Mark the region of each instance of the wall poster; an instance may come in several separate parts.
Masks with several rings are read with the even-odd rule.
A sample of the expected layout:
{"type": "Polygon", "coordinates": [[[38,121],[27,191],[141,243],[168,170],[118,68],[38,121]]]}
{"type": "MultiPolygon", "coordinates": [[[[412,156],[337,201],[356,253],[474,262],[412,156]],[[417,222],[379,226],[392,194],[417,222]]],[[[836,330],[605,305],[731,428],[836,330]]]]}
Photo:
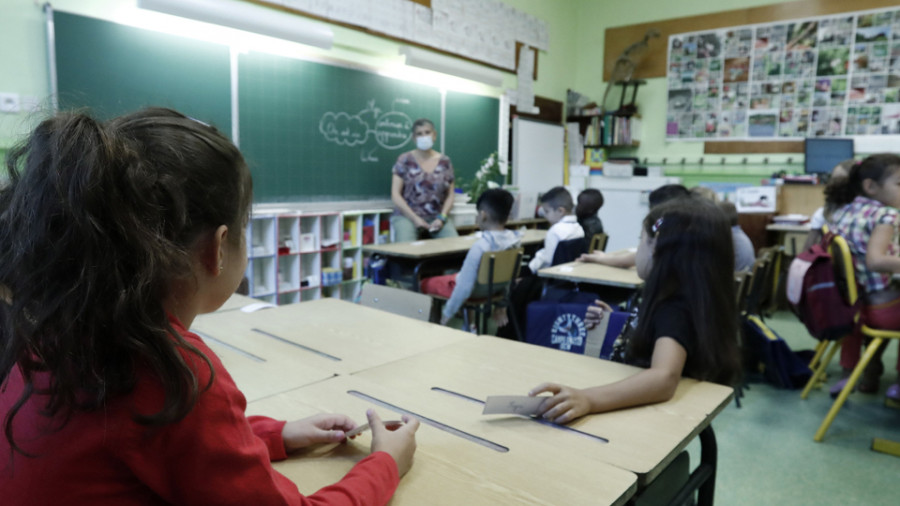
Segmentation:
{"type": "Polygon", "coordinates": [[[667,140],[799,138],[823,136],[878,135],[900,134],[900,9],[851,13],[669,36],[668,52],[668,102],[666,132],[667,140]]]}

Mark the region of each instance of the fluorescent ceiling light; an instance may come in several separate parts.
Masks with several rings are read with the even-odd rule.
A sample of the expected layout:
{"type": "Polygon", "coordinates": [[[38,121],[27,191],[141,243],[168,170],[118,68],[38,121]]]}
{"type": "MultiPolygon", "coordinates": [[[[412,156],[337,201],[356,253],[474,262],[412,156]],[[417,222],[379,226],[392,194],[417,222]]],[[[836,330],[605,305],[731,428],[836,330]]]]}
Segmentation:
{"type": "Polygon", "coordinates": [[[138,0],[138,7],[163,13],[224,26],[327,49],[331,49],[333,41],[333,31],[324,25],[307,20],[302,17],[240,1],[228,0],[138,0]]]}
{"type": "Polygon", "coordinates": [[[458,59],[409,46],[402,46],[399,53],[406,56],[406,64],[412,66],[452,75],[484,83],[499,88],[503,82],[502,72],[479,65],[458,59]]]}

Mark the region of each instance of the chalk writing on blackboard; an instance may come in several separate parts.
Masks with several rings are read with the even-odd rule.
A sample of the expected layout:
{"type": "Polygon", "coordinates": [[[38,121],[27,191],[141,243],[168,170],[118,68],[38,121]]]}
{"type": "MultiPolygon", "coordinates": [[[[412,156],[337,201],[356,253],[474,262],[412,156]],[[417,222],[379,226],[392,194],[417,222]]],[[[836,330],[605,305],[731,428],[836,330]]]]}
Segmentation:
{"type": "MultiPolygon", "coordinates": [[[[412,136],[412,121],[406,113],[394,110],[385,113],[375,105],[375,100],[369,100],[366,108],[355,114],[344,112],[326,112],[322,117],[319,124],[319,130],[327,140],[342,146],[362,148],[360,157],[362,162],[377,162],[378,158],[375,153],[379,146],[385,149],[392,150],[400,149],[409,142],[412,136]],[[378,146],[366,145],[371,135],[378,146]]],[[[395,99],[391,109],[399,103],[408,104],[409,99],[395,99]]]]}

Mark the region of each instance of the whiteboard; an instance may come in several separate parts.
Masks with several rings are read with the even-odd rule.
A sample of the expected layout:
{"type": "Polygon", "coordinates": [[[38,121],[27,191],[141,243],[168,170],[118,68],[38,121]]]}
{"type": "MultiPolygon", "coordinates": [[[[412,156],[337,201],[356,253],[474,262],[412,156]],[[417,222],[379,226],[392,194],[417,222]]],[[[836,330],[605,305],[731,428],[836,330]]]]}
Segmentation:
{"type": "Polygon", "coordinates": [[[519,215],[514,218],[531,218],[537,203],[537,196],[555,186],[563,185],[564,143],[564,129],[562,125],[547,123],[519,118],[514,118],[513,123],[513,184],[517,186],[520,193],[519,215]]]}

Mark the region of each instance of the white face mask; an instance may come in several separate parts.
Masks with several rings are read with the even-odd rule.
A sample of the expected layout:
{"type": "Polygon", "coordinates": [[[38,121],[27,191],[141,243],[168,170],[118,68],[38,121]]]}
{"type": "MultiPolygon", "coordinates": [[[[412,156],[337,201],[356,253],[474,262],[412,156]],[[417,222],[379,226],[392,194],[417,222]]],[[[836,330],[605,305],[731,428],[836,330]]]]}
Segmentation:
{"type": "Polygon", "coordinates": [[[431,135],[424,135],[422,136],[416,137],[416,145],[418,149],[424,151],[428,150],[432,148],[434,143],[431,135]]]}

